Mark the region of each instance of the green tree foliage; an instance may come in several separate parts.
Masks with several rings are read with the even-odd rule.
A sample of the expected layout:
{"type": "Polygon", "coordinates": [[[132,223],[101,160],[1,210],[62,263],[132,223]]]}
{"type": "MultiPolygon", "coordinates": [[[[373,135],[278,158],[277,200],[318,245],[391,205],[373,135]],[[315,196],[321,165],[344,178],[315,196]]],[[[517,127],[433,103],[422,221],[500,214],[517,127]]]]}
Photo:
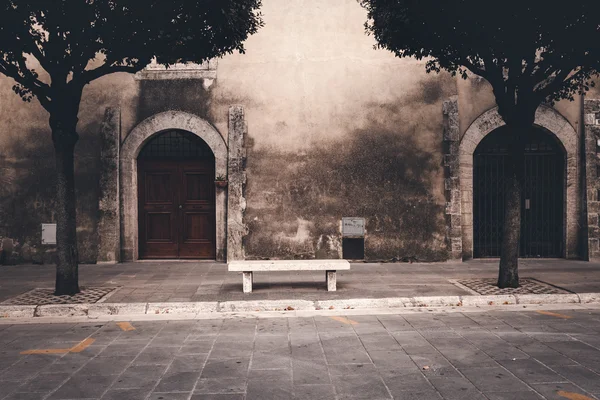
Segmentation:
{"type": "Polygon", "coordinates": [[[506,171],[506,211],[498,285],[502,287],[518,287],[518,260],[523,159],[527,135],[534,123],[536,109],[544,102],[552,103],[563,99],[574,100],[575,96],[583,95],[592,85],[600,64],[600,4],[595,0],[577,0],[557,6],[551,2],[539,0],[510,0],[499,2],[486,2],[471,0],[360,0],[361,5],[368,11],[368,19],[365,25],[367,32],[375,37],[378,47],[392,51],[397,57],[412,57],[426,60],[426,71],[433,72],[447,71],[466,79],[471,72],[485,78],[491,85],[500,114],[509,128],[509,158],[506,171]]]}
{"type": "Polygon", "coordinates": [[[73,153],[78,137],[76,129],[80,102],[85,85],[103,76],[116,72],[138,72],[155,58],[159,64],[167,65],[177,62],[201,62],[235,51],[244,52],[243,42],[264,24],[260,13],[261,0],[4,0],[0,0],[0,72],[16,81],[14,91],[25,101],[36,99],[49,113],[57,167],[57,268],[56,295],[73,294],[79,292],[78,279],[73,153]]]}

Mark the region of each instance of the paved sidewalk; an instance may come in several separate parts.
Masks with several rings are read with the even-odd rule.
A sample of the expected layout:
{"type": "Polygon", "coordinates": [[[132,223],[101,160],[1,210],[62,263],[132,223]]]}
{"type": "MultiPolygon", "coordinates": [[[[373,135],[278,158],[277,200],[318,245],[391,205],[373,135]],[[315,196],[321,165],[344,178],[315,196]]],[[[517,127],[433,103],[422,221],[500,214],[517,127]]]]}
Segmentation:
{"type": "Polygon", "coordinates": [[[343,400],[433,400],[437,399],[458,400],[592,400],[600,397],[600,310],[561,310],[550,312],[521,311],[505,312],[500,311],[334,317],[246,319],[218,319],[191,321],[173,321],[0,325],[0,400],[54,400],[77,399],[128,400],[343,400]],[[20,354],[32,350],[54,350],[53,354],[20,354]]]}
{"type": "MultiPolygon", "coordinates": [[[[354,263],[350,271],[338,272],[338,292],[326,292],[324,273],[304,272],[271,272],[254,274],[254,291],[250,294],[242,294],[242,278],[240,273],[229,273],[225,263],[195,262],[142,262],[111,265],[81,265],[79,274],[81,286],[121,286],[107,301],[113,303],[176,302],[190,302],[245,300],[276,300],[291,299],[314,300],[431,296],[456,296],[472,294],[450,283],[450,279],[477,278],[493,278],[497,276],[498,261],[477,261],[459,263],[386,263],[378,264],[354,263]]],[[[600,293],[600,264],[579,261],[561,260],[522,260],[520,264],[520,276],[533,278],[578,293],[600,293]]],[[[35,288],[52,288],[54,284],[55,270],[53,266],[0,266],[0,302],[35,288]]]]}

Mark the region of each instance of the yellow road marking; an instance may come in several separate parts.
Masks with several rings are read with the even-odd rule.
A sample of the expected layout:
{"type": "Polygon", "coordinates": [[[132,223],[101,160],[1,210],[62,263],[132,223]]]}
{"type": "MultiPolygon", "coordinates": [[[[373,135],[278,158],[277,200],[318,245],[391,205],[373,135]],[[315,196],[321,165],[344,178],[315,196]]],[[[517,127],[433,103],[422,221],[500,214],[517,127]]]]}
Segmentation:
{"type": "Polygon", "coordinates": [[[74,353],[78,353],[84,350],[92,344],[96,340],[92,338],[88,338],[73,347],[69,349],[36,349],[32,350],[24,351],[20,353],[21,355],[38,354],[57,354],[74,353]]]}
{"type": "Polygon", "coordinates": [[[24,351],[20,353],[21,355],[38,354],[63,354],[67,353],[71,350],[69,349],[40,349],[36,350],[32,350],[24,351]]]}
{"type": "Polygon", "coordinates": [[[81,342],[77,345],[72,348],[71,348],[69,352],[76,353],[78,353],[84,350],[93,343],[95,342],[95,339],[91,338],[88,338],[81,342]]]}
{"type": "Polygon", "coordinates": [[[571,392],[561,391],[557,391],[557,394],[560,396],[570,400],[593,400],[593,399],[587,396],[580,394],[571,392]]]}
{"type": "Polygon", "coordinates": [[[571,319],[572,317],[567,315],[556,313],[548,311],[540,310],[535,311],[540,314],[551,316],[564,319],[571,319]]]}
{"type": "Polygon", "coordinates": [[[329,318],[346,324],[354,325],[358,325],[359,323],[356,321],[351,320],[346,317],[340,317],[334,316],[329,318]]]}
{"type": "Polygon", "coordinates": [[[124,331],[132,331],[136,329],[128,322],[118,322],[117,325],[124,331]]]}

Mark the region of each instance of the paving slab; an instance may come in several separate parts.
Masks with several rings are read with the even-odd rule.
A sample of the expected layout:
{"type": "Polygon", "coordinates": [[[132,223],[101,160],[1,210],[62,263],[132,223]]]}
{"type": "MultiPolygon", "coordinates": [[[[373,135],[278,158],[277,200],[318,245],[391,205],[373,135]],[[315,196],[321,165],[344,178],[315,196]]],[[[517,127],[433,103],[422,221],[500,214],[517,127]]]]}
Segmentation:
{"type": "MultiPolygon", "coordinates": [[[[194,318],[223,313],[287,312],[300,315],[304,312],[341,310],[445,308],[451,309],[495,306],[499,308],[517,304],[525,306],[554,304],[565,305],[573,304],[590,305],[600,304],[600,264],[566,260],[522,260],[520,274],[564,289],[566,294],[526,294],[474,295],[471,289],[454,284],[461,278],[493,280],[496,273],[496,262],[477,260],[463,263],[413,263],[353,264],[351,271],[340,271],[340,290],[334,293],[315,288],[313,284],[317,277],[308,272],[271,272],[256,281],[257,290],[249,294],[242,293],[235,273],[228,273],[226,264],[198,262],[182,263],[167,262],[106,265],[83,265],[80,273],[82,284],[103,288],[117,288],[103,303],[26,306],[0,304],[0,326],[15,318],[59,319],[64,318],[101,320],[134,317],[194,318]]],[[[46,279],[51,287],[53,276],[48,266],[13,266],[0,268],[0,302],[41,285],[46,279]],[[11,287],[1,286],[3,281],[11,281],[11,287]]],[[[568,333],[586,333],[586,326],[573,326],[568,333]]],[[[437,330],[436,324],[421,327],[415,320],[418,331],[437,330]]],[[[498,330],[509,330],[508,324],[497,321],[490,321],[499,325],[498,330]]],[[[552,327],[548,326],[547,341],[556,340],[551,334],[552,327]]],[[[395,328],[406,329],[407,325],[395,328]]]]}
{"type": "Polygon", "coordinates": [[[10,325],[0,331],[3,352],[0,373],[0,399],[156,399],[423,399],[497,399],[531,400],[540,399],[597,399],[600,391],[599,349],[594,334],[576,334],[592,343],[579,340],[545,341],[547,334],[569,336],[570,324],[586,325],[592,333],[600,329],[600,313],[586,309],[564,309],[555,315],[538,313],[534,310],[495,311],[491,307],[488,311],[397,315],[393,314],[375,314],[344,317],[337,315],[309,317],[244,317],[223,319],[168,321],[128,321],[132,329],[123,331],[116,321],[58,324],[43,323],[10,325]],[[22,349],[60,348],[60,338],[78,339],[93,335],[102,345],[91,346],[78,353],[50,354],[21,354],[22,349]],[[495,328],[504,321],[513,322],[500,332],[495,328]],[[228,348],[245,350],[237,354],[224,352],[228,348]],[[170,345],[165,338],[174,338],[170,345]]]}
{"type": "MultiPolygon", "coordinates": [[[[110,287],[121,287],[105,301],[112,303],[161,303],[156,307],[159,311],[164,310],[162,303],[292,299],[313,301],[324,300],[402,298],[416,298],[416,303],[421,304],[423,296],[462,296],[470,294],[449,281],[464,278],[493,278],[497,276],[498,261],[474,260],[460,263],[352,263],[350,271],[338,271],[338,291],[329,293],[324,286],[313,284],[323,280],[322,272],[277,272],[258,274],[253,293],[247,294],[242,293],[241,275],[227,272],[227,265],[223,263],[199,262],[143,262],[108,265],[81,265],[79,271],[81,286],[110,287]],[[301,282],[306,282],[306,287],[299,287],[301,282]]],[[[524,260],[520,261],[520,276],[536,279],[581,294],[585,302],[600,298],[600,263],[569,260],[524,260]]],[[[53,287],[55,268],[49,265],[0,266],[0,302],[39,287],[53,287]]]]}

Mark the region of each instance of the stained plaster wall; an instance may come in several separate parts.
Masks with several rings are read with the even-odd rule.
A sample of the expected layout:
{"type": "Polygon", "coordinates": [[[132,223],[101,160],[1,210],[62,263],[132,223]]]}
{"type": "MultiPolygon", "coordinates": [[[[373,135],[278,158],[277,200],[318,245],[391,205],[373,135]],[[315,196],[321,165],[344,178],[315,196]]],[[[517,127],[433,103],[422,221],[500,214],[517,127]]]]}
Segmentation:
{"type": "MultiPolygon", "coordinates": [[[[82,137],[77,148],[78,229],[82,261],[95,262],[97,243],[99,133],[102,116],[107,105],[121,107],[121,134],[124,138],[143,119],[162,111],[179,110],[193,113],[212,123],[227,141],[228,111],[231,104],[243,104],[248,125],[245,198],[247,205],[244,220],[249,232],[243,239],[246,258],[336,258],[341,256],[340,219],[345,216],[367,217],[366,258],[372,260],[446,260],[449,256],[445,216],[444,173],[442,165],[443,100],[459,94],[461,134],[482,113],[495,105],[487,83],[478,80],[458,81],[447,75],[426,75],[422,62],[396,58],[387,51],[373,49],[374,39],[364,34],[365,12],[355,0],[293,0],[289,1],[265,0],[263,10],[266,26],[246,42],[246,55],[232,54],[219,60],[217,81],[206,90],[203,80],[138,81],[130,74],[116,74],[93,83],[86,90],[81,108],[79,130],[82,137]]],[[[0,77],[0,166],[4,183],[0,185],[0,235],[40,249],[40,222],[53,222],[53,158],[46,113],[34,102],[25,105],[10,89],[12,82],[0,77]]],[[[577,103],[560,103],[557,108],[574,125],[580,112],[577,103]]]]}
{"type": "MultiPolygon", "coordinates": [[[[468,80],[457,79],[457,87],[459,98],[460,130],[461,135],[465,133],[469,126],[481,115],[486,111],[496,106],[494,97],[491,86],[486,80],[477,76],[471,76],[468,80]]],[[[554,107],[562,116],[566,118],[573,127],[579,132],[581,119],[582,99],[577,95],[574,101],[564,100],[557,103],[554,107]]],[[[591,92],[587,97],[594,96],[591,92]]]]}
{"type": "MultiPolygon", "coordinates": [[[[354,0],[299,0],[286,2],[264,1],[265,28],[246,42],[247,54],[226,56],[219,61],[217,82],[207,90],[201,80],[169,81],[136,80],[129,74],[116,74],[93,83],[86,89],[81,109],[77,152],[78,228],[82,262],[96,261],[100,151],[99,132],[105,107],[121,106],[121,136],[127,135],[137,123],[158,112],[176,109],[196,114],[212,123],[226,139],[229,105],[243,104],[249,127],[247,146],[246,224],[249,231],[244,240],[246,258],[341,257],[340,219],[345,216],[367,217],[366,255],[368,259],[440,260],[447,258],[441,141],[443,100],[457,93],[455,80],[448,76],[425,75],[423,63],[397,59],[386,51],[373,49],[374,40],[363,33],[364,11],[354,0]]],[[[2,185],[2,235],[40,249],[40,222],[53,222],[53,157],[46,113],[34,102],[25,105],[10,89],[12,82],[2,77],[0,124],[4,177],[12,176],[10,185],[2,185]]],[[[20,251],[22,259],[31,261],[26,251],[20,251]]]]}
{"type": "MultiPolygon", "coordinates": [[[[55,223],[54,206],[55,176],[54,158],[47,112],[40,107],[36,100],[26,104],[12,92],[13,81],[0,76],[0,239],[3,263],[33,262],[38,263],[52,263],[54,246],[41,245],[41,223],[55,223]]],[[[167,110],[180,110],[194,113],[208,120],[208,93],[202,86],[202,80],[146,81],[135,79],[133,75],[121,73],[102,78],[85,88],[79,115],[78,131],[80,138],[76,148],[76,187],[78,200],[77,225],[80,261],[86,263],[97,262],[98,239],[97,228],[99,216],[98,204],[100,175],[101,128],[104,112],[107,107],[120,107],[122,140],[138,122],[149,116],[167,110]]]]}
{"type": "Polygon", "coordinates": [[[373,49],[374,39],[364,34],[365,12],[355,0],[333,0],[325,2],[314,0],[280,2],[275,0],[266,0],[263,9],[266,26],[246,43],[247,54],[227,57],[219,61],[217,83],[212,94],[214,123],[221,132],[226,129],[226,104],[243,103],[248,123],[247,151],[246,222],[248,229],[244,242],[246,258],[280,258],[341,257],[340,219],[346,216],[367,218],[366,259],[442,260],[447,258],[445,235],[441,129],[443,100],[456,93],[455,80],[448,76],[426,75],[423,64],[412,60],[399,60],[386,51],[373,49]]]}
{"type": "MultiPolygon", "coordinates": [[[[26,104],[12,91],[13,81],[2,76],[0,80],[0,235],[3,245],[2,257],[4,263],[32,262],[37,263],[53,263],[54,246],[41,244],[41,223],[55,223],[55,172],[54,153],[48,121],[49,116],[36,100],[26,104]]],[[[109,79],[103,79],[90,85],[85,91],[81,105],[78,128],[80,138],[76,148],[75,156],[77,205],[77,226],[80,261],[85,262],[95,262],[97,255],[98,186],[101,142],[99,132],[104,110],[107,106],[120,103],[123,97],[121,78],[116,76],[109,79]]]]}
{"type": "MultiPolygon", "coordinates": [[[[400,60],[385,51],[373,49],[374,40],[363,33],[365,11],[353,0],[300,0],[285,2],[266,0],[264,4],[265,28],[247,41],[247,54],[226,56],[219,61],[217,82],[206,91],[201,80],[165,81],[135,80],[131,75],[119,74],[101,79],[86,90],[80,115],[77,176],[81,257],[85,261],[95,260],[98,193],[99,129],[105,107],[119,105],[121,109],[121,132],[124,137],[140,121],[158,112],[175,109],[197,114],[214,125],[226,137],[229,105],[243,104],[250,131],[246,140],[247,151],[246,222],[249,232],[244,239],[246,258],[340,257],[339,220],[344,216],[367,217],[366,257],[370,259],[400,259],[441,260],[446,258],[443,181],[440,134],[442,121],[441,106],[444,99],[456,93],[455,80],[447,76],[426,76],[422,63],[411,60],[400,60]]],[[[3,217],[4,234],[39,246],[39,223],[52,222],[53,172],[52,148],[45,114],[35,103],[23,104],[10,90],[11,83],[4,79],[0,96],[3,105],[0,119],[3,158],[18,160],[22,165],[10,164],[7,168],[23,178],[15,179],[13,192],[3,197],[3,207],[20,208],[22,228],[3,217]],[[26,178],[39,180],[43,185],[29,183],[26,178]]]]}

